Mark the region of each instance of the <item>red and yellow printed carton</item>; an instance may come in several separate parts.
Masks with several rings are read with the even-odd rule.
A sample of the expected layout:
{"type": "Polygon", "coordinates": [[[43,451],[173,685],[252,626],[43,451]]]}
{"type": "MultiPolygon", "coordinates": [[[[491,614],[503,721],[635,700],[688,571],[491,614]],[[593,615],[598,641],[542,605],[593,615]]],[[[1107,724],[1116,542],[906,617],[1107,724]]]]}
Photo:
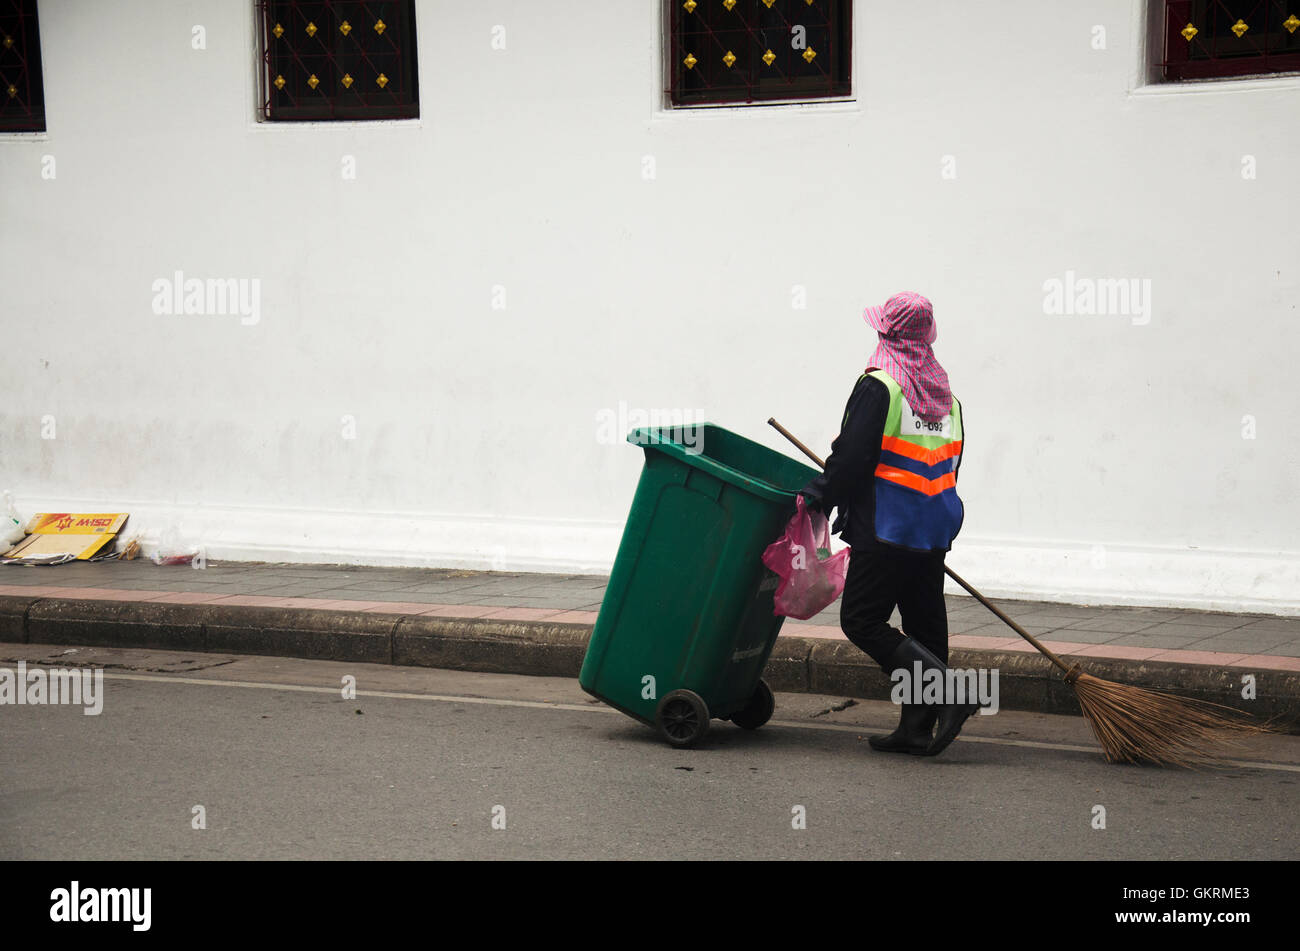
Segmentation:
{"type": "Polygon", "coordinates": [[[118,534],[127,521],[128,513],[41,513],[33,516],[26,527],[27,537],[4,554],[5,558],[49,557],[66,554],[81,560],[90,559],[118,534]]]}

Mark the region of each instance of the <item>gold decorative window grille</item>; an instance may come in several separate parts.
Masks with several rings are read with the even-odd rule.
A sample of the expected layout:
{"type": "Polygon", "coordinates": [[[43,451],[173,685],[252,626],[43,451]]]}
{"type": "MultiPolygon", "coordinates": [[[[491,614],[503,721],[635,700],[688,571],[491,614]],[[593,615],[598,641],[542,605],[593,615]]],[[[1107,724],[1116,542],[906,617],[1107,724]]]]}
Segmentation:
{"type": "Polygon", "coordinates": [[[845,97],[851,93],[852,0],[665,0],[667,27],[667,99],[678,106],[845,97]]]}
{"type": "Polygon", "coordinates": [[[0,132],[40,132],[46,130],[46,123],[40,43],[36,0],[0,0],[0,132]]]}
{"type": "Polygon", "coordinates": [[[419,111],[414,0],[257,0],[262,29],[263,117],[273,121],[389,119],[418,117],[419,111]]]}
{"type": "Polygon", "coordinates": [[[1159,64],[1166,80],[1183,80],[1300,72],[1300,0],[1170,0],[1164,3],[1165,29],[1164,57],[1159,64]]]}

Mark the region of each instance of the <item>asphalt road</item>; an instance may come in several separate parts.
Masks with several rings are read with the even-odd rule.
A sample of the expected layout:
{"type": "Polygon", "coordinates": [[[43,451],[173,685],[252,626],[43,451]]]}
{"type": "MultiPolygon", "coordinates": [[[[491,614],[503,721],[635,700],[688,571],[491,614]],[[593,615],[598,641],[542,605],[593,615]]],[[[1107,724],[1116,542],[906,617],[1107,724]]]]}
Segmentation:
{"type": "Polygon", "coordinates": [[[18,660],[108,665],[103,712],[93,717],[72,706],[0,706],[0,859],[409,859],[588,858],[697,859],[1292,859],[1300,849],[1300,737],[1262,737],[1240,753],[1251,765],[1201,773],[1109,765],[1103,761],[1082,719],[1013,712],[976,718],[945,755],[931,759],[873,753],[865,737],[893,725],[895,709],[885,703],[849,703],[843,698],[780,694],[774,722],[751,734],[717,720],[705,748],[671,750],[649,729],[593,701],[569,680],[279,659],[58,647],[0,645],[0,667],[14,668],[18,660]],[[342,698],[343,677],[356,676],[357,699],[342,698]],[[199,805],[207,828],[193,828],[199,805]],[[1095,828],[1101,806],[1106,827],[1095,828]]]}

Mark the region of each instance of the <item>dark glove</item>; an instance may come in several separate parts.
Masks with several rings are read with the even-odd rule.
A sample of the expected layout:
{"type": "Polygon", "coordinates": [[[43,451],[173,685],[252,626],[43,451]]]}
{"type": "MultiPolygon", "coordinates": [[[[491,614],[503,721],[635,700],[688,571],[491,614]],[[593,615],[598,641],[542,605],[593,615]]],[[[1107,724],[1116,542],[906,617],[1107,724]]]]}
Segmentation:
{"type": "Polygon", "coordinates": [[[810,511],[820,512],[829,518],[834,505],[824,498],[820,477],[806,485],[799,493],[804,499],[806,508],[810,511]]]}

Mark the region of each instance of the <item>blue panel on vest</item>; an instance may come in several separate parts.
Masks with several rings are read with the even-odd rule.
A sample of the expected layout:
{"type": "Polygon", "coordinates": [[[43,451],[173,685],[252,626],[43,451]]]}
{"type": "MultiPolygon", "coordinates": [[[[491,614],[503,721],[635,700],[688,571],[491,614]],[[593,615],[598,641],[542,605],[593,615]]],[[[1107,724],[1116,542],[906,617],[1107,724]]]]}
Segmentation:
{"type": "Polygon", "coordinates": [[[879,540],[913,550],[928,551],[947,551],[959,531],[964,517],[964,508],[954,488],[931,497],[886,480],[875,479],[875,533],[879,540]]]}

